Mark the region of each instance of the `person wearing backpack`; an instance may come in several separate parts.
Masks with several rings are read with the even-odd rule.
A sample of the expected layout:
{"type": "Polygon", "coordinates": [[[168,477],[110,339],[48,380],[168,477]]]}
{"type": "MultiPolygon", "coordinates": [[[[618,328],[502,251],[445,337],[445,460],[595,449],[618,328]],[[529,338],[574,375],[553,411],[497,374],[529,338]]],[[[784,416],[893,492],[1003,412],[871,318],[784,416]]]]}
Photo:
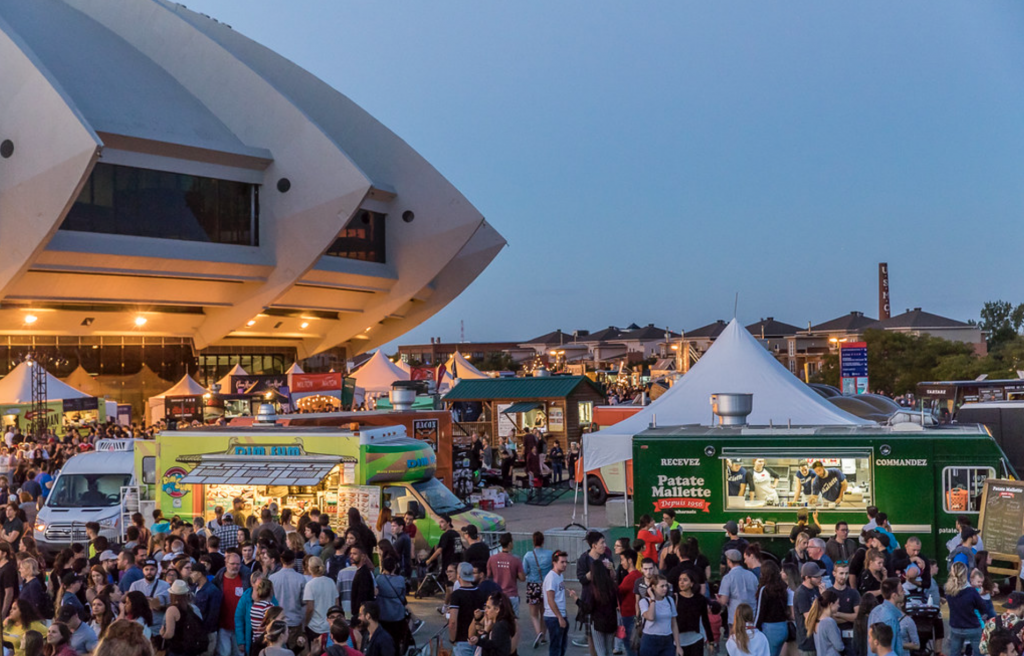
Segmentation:
{"type": "Polygon", "coordinates": [[[166,611],[160,634],[164,641],[168,656],[198,656],[206,651],[208,644],[208,634],[204,629],[201,620],[191,608],[189,587],[183,580],[176,580],[169,589],[170,603],[166,611]]]}

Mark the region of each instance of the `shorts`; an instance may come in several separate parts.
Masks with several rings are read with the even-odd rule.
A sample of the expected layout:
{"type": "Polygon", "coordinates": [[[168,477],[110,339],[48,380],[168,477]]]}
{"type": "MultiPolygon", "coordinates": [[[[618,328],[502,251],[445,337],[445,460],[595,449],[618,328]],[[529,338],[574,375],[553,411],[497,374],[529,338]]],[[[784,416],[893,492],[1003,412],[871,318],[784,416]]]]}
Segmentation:
{"type": "Polygon", "coordinates": [[[526,589],[527,592],[526,596],[528,605],[542,605],[543,601],[542,588],[542,584],[534,582],[526,582],[526,589]]]}

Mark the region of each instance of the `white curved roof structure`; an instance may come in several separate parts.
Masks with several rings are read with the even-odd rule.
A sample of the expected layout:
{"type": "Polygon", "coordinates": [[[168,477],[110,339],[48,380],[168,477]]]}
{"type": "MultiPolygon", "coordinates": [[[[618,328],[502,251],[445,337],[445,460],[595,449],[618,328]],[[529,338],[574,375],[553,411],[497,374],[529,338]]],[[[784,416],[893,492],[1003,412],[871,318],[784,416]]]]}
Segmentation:
{"type": "Polygon", "coordinates": [[[372,394],[386,393],[390,391],[393,382],[409,380],[410,375],[388,359],[379,349],[366,363],[350,376],[355,379],[357,386],[372,394]]]}
{"type": "Polygon", "coordinates": [[[480,274],[506,243],[474,206],[411,147],[344,96],[293,63],[213,19],[164,0],[35,0],[0,4],[0,226],[0,333],[43,335],[119,335],[189,338],[196,349],[289,344],[301,359],[337,346],[354,355],[391,341],[443,308],[480,274]],[[25,317],[36,309],[44,309],[30,325],[25,317]]]}
{"type": "Polygon", "coordinates": [[[641,411],[605,429],[583,436],[584,461],[587,471],[632,459],[632,437],[648,428],[655,416],[659,427],[690,424],[709,425],[712,421],[710,396],[717,393],[753,393],[753,409],[746,421],[752,425],[785,425],[790,422],[795,425],[845,425],[874,423],[837,409],[786,369],[734,318],[698,362],[666,392],[641,411]]]}

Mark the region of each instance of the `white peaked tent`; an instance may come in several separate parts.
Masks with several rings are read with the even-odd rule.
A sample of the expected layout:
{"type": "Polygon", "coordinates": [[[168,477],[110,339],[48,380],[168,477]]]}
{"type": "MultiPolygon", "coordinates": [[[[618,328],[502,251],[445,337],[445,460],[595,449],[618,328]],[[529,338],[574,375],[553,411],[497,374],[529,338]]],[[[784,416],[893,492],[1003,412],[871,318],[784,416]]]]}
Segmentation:
{"type": "Polygon", "coordinates": [[[219,390],[221,394],[230,394],[235,392],[231,383],[231,376],[247,376],[249,375],[238,363],[221,379],[218,382],[220,386],[219,390]]]}
{"type": "Polygon", "coordinates": [[[448,360],[445,365],[446,373],[451,375],[452,377],[465,380],[490,378],[471,364],[460,352],[456,351],[448,360]]]}
{"type": "Polygon", "coordinates": [[[367,394],[374,395],[386,394],[390,391],[392,383],[399,380],[410,380],[410,374],[404,371],[385,357],[382,351],[378,350],[363,366],[350,376],[355,379],[357,386],[363,388],[367,394]]]}
{"type": "Polygon", "coordinates": [[[584,436],[583,445],[584,464],[588,471],[612,464],[630,460],[632,456],[632,436],[648,428],[655,415],[658,426],[693,424],[708,425],[712,420],[710,396],[717,393],[753,393],[753,409],[747,420],[750,425],[785,425],[790,422],[795,425],[844,425],[873,423],[837,409],[782,366],[737,320],[733,319],[700,360],[665,393],[638,413],[603,430],[584,436]]]}
{"type": "Polygon", "coordinates": [[[411,376],[411,366],[405,361],[400,360],[396,362],[395,361],[394,365],[411,376]]]}
{"type": "Polygon", "coordinates": [[[148,402],[149,418],[150,423],[154,423],[159,420],[163,419],[165,415],[164,406],[164,401],[165,397],[189,396],[204,395],[209,391],[198,383],[187,374],[182,378],[176,384],[167,390],[160,394],[149,398],[148,402]]]}
{"type": "Polygon", "coordinates": [[[286,372],[286,374],[290,375],[297,374],[305,374],[304,370],[295,362],[290,366],[286,372]]]}
{"type": "MultiPolygon", "coordinates": [[[[27,362],[22,362],[0,381],[0,403],[20,404],[21,403],[32,403],[32,375],[33,367],[41,365],[35,364],[30,367],[27,362]]],[[[86,398],[92,398],[92,395],[80,391],[66,384],[47,371],[47,400],[60,400],[86,398]]]]}

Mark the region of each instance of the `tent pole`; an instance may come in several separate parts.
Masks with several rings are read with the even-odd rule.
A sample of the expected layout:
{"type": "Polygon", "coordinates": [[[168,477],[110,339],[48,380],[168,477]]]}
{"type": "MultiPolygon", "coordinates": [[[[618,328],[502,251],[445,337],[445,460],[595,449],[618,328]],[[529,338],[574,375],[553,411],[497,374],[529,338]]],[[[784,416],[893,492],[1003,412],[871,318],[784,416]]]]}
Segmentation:
{"type": "Polygon", "coordinates": [[[583,507],[583,523],[588,531],[590,527],[589,518],[588,490],[587,479],[587,471],[583,457],[583,451],[582,448],[580,458],[582,473],[583,497],[584,502],[583,507]]]}

